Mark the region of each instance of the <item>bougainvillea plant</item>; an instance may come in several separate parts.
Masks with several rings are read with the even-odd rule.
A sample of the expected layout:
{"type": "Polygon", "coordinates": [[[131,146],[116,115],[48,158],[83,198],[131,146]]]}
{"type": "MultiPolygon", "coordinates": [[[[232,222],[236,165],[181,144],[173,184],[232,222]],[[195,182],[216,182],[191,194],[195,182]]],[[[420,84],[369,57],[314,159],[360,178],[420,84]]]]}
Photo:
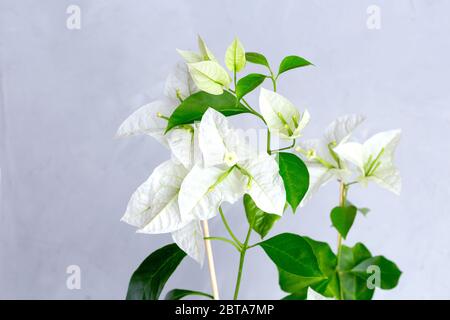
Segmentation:
{"type": "Polygon", "coordinates": [[[331,123],[321,138],[313,140],[303,140],[303,132],[311,118],[307,109],[298,107],[277,92],[277,81],[285,72],[313,65],[308,60],[296,55],[287,56],[281,62],[277,71],[273,69],[264,55],[254,52],[246,52],[237,37],[225,53],[225,69],[200,37],[198,37],[199,52],[177,50],[185,61],[177,64],[167,80],[163,99],[142,106],[124,121],[116,134],[120,137],[141,134],[151,135],[170,150],[171,158],[156,167],[148,178],[132,195],[122,220],[138,228],[138,232],[150,234],[171,233],[174,243],[165,246],[150,254],[132,274],[126,299],[158,299],[166,282],[187,255],[201,264],[207,257],[212,293],[206,293],[183,289],[175,289],[168,292],[165,299],[180,299],[193,295],[219,299],[219,288],[217,283],[211,242],[217,240],[230,244],[239,253],[234,299],[238,299],[245,258],[249,250],[263,249],[278,271],[280,288],[287,293],[284,299],[372,299],[375,288],[392,289],[398,284],[401,273],[395,263],[380,255],[373,255],[364,244],[358,243],[351,247],[341,244],[349,232],[357,215],[368,213],[368,208],[358,208],[347,199],[351,187],[374,182],[396,194],[400,193],[401,183],[399,173],[393,162],[394,153],[400,137],[400,130],[392,130],[376,134],[363,143],[354,142],[352,133],[365,119],[360,115],[351,115],[340,117],[331,123]],[[336,253],[327,243],[292,233],[282,233],[266,239],[273,225],[288,211],[296,212],[317,192],[319,187],[332,180],[337,182],[340,202],[330,212],[331,223],[338,233],[338,240],[336,253]],[[262,150],[239,130],[230,125],[228,117],[245,113],[256,116],[264,127],[266,146],[262,150]],[[239,239],[231,229],[221,205],[242,201],[244,212],[241,217],[248,225],[248,231],[244,239],[239,239]],[[227,235],[209,235],[208,219],[222,219],[227,235]],[[252,92],[259,92],[259,107],[250,106],[245,97],[252,92]],[[247,63],[258,64],[262,72],[242,75],[247,63]],[[275,137],[284,143],[283,147],[274,149],[271,143],[275,137]],[[250,243],[252,232],[260,237],[260,242],[250,243]]]}

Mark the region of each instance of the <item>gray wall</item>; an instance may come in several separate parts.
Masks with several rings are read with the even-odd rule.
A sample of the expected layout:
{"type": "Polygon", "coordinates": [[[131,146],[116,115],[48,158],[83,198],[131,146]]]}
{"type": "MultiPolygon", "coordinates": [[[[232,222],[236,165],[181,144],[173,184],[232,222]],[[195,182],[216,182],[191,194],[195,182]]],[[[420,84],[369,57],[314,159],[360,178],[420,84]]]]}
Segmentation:
{"type": "MultiPolygon", "coordinates": [[[[449,201],[449,95],[450,39],[448,35],[450,2],[442,0],[265,1],[76,1],[0,1],[1,80],[0,121],[1,201],[0,224],[0,298],[122,299],[132,270],[151,252],[171,240],[168,235],[149,236],[135,233],[133,228],[119,221],[131,193],[169,153],[149,137],[120,140],[113,139],[116,128],[135,108],[160,96],[167,73],[178,58],[174,48],[195,49],[197,32],[201,34],[215,53],[221,57],[234,36],[238,35],[248,50],[261,51],[275,64],[286,54],[300,54],[314,62],[316,67],[288,73],[280,81],[280,91],[293,101],[306,104],[313,116],[306,137],[316,137],[330,121],[342,114],[358,112],[368,116],[362,135],[399,127],[404,129],[397,160],[403,179],[403,193],[399,198],[375,186],[351,190],[350,196],[353,202],[373,209],[366,218],[358,217],[346,243],[365,242],[374,254],[381,253],[396,261],[404,272],[398,287],[391,291],[378,291],[375,298],[450,298],[450,278],[446,276],[450,264],[449,201]],[[67,290],[66,285],[66,266],[78,264],[82,271],[82,290],[67,290]],[[68,30],[66,9],[71,3],[81,6],[81,30],[68,30]],[[381,30],[368,30],[366,8],[372,4],[381,7],[381,30]]],[[[335,232],[330,228],[329,211],[337,202],[337,184],[327,185],[298,215],[287,214],[275,227],[273,234],[286,231],[297,232],[335,243],[335,232]]],[[[276,269],[258,248],[248,254],[241,294],[242,298],[280,298],[283,294],[278,287],[276,269]]],[[[231,297],[239,257],[226,244],[216,243],[214,247],[222,297],[231,297]]],[[[186,259],[167,286],[209,290],[207,270],[186,259]]],[[[234,227],[242,237],[246,230],[240,206],[226,209],[234,227]]],[[[219,219],[211,221],[214,235],[224,233],[219,219]]],[[[245,127],[260,124],[250,117],[243,117],[245,127]]]]}

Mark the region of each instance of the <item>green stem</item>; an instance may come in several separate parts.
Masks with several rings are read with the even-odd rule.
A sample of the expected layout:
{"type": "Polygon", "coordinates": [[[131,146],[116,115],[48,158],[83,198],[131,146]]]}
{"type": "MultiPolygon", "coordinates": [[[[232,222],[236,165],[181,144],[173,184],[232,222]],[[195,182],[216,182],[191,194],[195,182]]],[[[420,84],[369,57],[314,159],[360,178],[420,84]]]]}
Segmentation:
{"type": "Polygon", "coordinates": [[[267,129],[267,152],[270,156],[272,152],[271,151],[271,146],[270,148],[271,140],[271,136],[270,131],[271,130],[267,129]]]}
{"type": "Polygon", "coordinates": [[[237,244],[241,247],[244,245],[237,239],[237,238],[232,231],[226,219],[222,209],[223,208],[219,207],[219,211],[223,222],[226,229],[232,238],[236,243],[237,244]]]}
{"type": "Polygon", "coordinates": [[[295,138],[290,146],[289,146],[278,149],[271,150],[271,153],[277,152],[290,149],[294,147],[295,145],[295,138]]]}
{"type": "Polygon", "coordinates": [[[237,300],[239,292],[241,280],[242,278],[242,273],[245,257],[246,252],[248,248],[248,244],[252,230],[252,225],[250,225],[248,230],[247,235],[245,240],[241,251],[239,263],[238,272],[235,289],[234,294],[234,300],[237,300]]]}
{"type": "MultiPolygon", "coordinates": [[[[251,113],[259,118],[266,124],[266,122],[262,115],[255,110],[255,109],[251,107],[247,101],[243,98],[240,99],[250,112],[251,113]]],[[[226,90],[236,96],[236,94],[235,90],[230,89],[226,90]]]]}
{"type": "Polygon", "coordinates": [[[271,69],[270,67],[269,70],[271,75],[270,77],[272,81],[274,93],[275,92],[277,91],[277,87],[276,80],[277,80],[272,70],[271,69]]]}
{"type": "MultiPolygon", "coordinates": [[[[340,183],[340,187],[339,204],[341,207],[345,206],[347,192],[348,188],[345,183],[341,181],[340,183]]],[[[337,258],[337,265],[338,273],[340,276],[340,266],[342,243],[342,236],[338,233],[337,249],[338,253],[337,258]]],[[[339,300],[344,300],[344,296],[343,291],[342,284],[340,281],[339,288],[340,289],[339,296],[339,300]]]]}
{"type": "Polygon", "coordinates": [[[239,245],[233,241],[227,238],[223,237],[204,237],[205,240],[215,240],[222,241],[228,243],[232,245],[233,245],[240,253],[241,249],[240,245],[239,245]]]}

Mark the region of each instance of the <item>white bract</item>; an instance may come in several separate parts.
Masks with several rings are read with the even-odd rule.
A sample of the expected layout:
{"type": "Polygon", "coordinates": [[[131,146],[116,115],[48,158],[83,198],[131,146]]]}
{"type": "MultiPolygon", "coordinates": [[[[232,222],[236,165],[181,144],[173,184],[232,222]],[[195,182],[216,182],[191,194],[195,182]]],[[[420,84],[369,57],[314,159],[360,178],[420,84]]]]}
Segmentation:
{"type": "Polygon", "coordinates": [[[199,35],[198,40],[199,53],[191,51],[181,50],[177,49],[178,52],[188,65],[189,72],[195,84],[199,89],[214,95],[219,95],[223,93],[223,87],[227,88],[232,80],[226,71],[218,62],[201,37],[199,35]]]}
{"type": "Polygon", "coordinates": [[[354,164],[358,169],[360,174],[357,180],[365,185],[368,181],[372,181],[392,192],[396,194],[400,194],[401,188],[401,180],[399,172],[394,163],[394,153],[400,139],[401,134],[401,130],[391,130],[376,134],[363,143],[349,142],[337,146],[334,150],[340,157],[354,164]]]}
{"type": "Polygon", "coordinates": [[[190,256],[202,264],[204,259],[204,247],[202,231],[198,221],[193,220],[189,221],[182,219],[178,205],[178,196],[181,184],[188,171],[183,165],[178,164],[171,160],[168,160],[157,167],[150,176],[133,194],[129,202],[125,213],[121,220],[140,229],[136,232],[151,234],[167,233],[171,232],[175,243],[190,256]]]}
{"type": "Polygon", "coordinates": [[[199,53],[191,51],[177,49],[177,51],[180,55],[186,62],[187,63],[194,63],[204,61],[212,61],[217,62],[217,60],[210,50],[209,49],[206,44],[200,36],[198,36],[198,45],[199,53]]]}
{"type": "Polygon", "coordinates": [[[116,133],[116,137],[123,137],[142,134],[147,134],[153,137],[164,145],[168,144],[167,138],[171,136],[165,136],[164,133],[167,126],[167,120],[180,103],[180,99],[184,99],[190,95],[198,91],[188,71],[186,64],[182,63],[178,63],[173,69],[166,80],[164,93],[166,98],[146,104],[139,108],[126,119],[121,125],[116,133]]]}
{"type": "Polygon", "coordinates": [[[229,127],[226,117],[220,113],[210,108],[204,114],[199,127],[199,145],[203,156],[204,166],[197,165],[191,170],[182,183],[179,198],[179,204],[182,217],[202,219],[208,219],[216,215],[219,206],[224,202],[233,203],[246,193],[250,195],[260,209],[266,212],[282,215],[286,199],[283,182],[278,172],[278,166],[274,158],[266,154],[256,154],[237,132],[229,127]]]}
{"type": "Polygon", "coordinates": [[[221,65],[216,62],[212,61],[200,61],[202,62],[190,63],[188,65],[190,74],[197,87],[202,90],[211,94],[218,95],[223,94],[223,87],[228,88],[231,81],[230,77],[226,71],[221,65]]]}
{"type": "Polygon", "coordinates": [[[359,115],[347,115],[338,118],[328,126],[323,137],[319,139],[306,140],[299,143],[295,150],[303,155],[310,175],[310,181],[308,191],[300,205],[304,205],[319,188],[334,178],[344,180],[352,174],[345,162],[336,155],[335,148],[343,143],[347,142],[355,128],[364,120],[364,117],[359,115]]]}
{"type": "Polygon", "coordinates": [[[225,63],[228,69],[233,72],[238,72],[242,70],[245,66],[246,62],[245,53],[245,51],[242,44],[239,40],[238,38],[235,38],[231,45],[228,47],[226,52],[225,59],[225,63]]]}
{"type": "Polygon", "coordinates": [[[166,139],[164,136],[164,132],[167,125],[167,120],[162,117],[170,116],[175,109],[177,104],[168,99],[164,100],[160,100],[149,103],[139,108],[126,119],[120,126],[116,134],[116,137],[123,137],[143,134],[147,134],[153,137],[163,144],[167,145],[166,139]]]}
{"type": "Polygon", "coordinates": [[[259,102],[261,113],[271,133],[277,134],[279,136],[284,139],[295,139],[301,136],[303,130],[310,120],[310,113],[305,109],[304,113],[301,115],[297,108],[288,100],[279,94],[275,92],[262,88],[259,97],[259,102]]]}
{"type": "Polygon", "coordinates": [[[173,100],[177,103],[185,99],[194,93],[198,91],[198,89],[195,84],[190,74],[186,63],[178,62],[172,70],[166,80],[165,84],[164,93],[166,97],[173,100]]]}

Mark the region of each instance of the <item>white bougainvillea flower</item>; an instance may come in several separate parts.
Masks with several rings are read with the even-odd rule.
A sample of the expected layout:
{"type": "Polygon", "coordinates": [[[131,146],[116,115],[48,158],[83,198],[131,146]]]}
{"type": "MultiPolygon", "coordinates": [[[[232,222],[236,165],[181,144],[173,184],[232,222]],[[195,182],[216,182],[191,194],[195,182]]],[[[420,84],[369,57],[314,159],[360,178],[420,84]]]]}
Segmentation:
{"type": "Polygon", "coordinates": [[[150,176],[133,194],[128,204],[127,209],[121,220],[139,228],[141,232],[150,233],[165,233],[175,231],[187,225],[181,218],[178,208],[178,193],[182,182],[189,171],[183,166],[172,161],[168,160],[156,167],[150,176]]]}
{"type": "Polygon", "coordinates": [[[308,287],[307,292],[307,300],[335,300],[332,298],[328,298],[322,295],[314,290],[310,287],[308,287]]]}
{"type": "Polygon", "coordinates": [[[300,142],[295,149],[298,152],[302,155],[308,168],[310,179],[308,191],[300,205],[303,206],[319,188],[334,178],[337,179],[346,180],[351,173],[348,168],[345,162],[340,159],[334,151],[336,147],[348,141],[352,133],[360,123],[364,121],[364,117],[359,115],[347,115],[338,118],[328,126],[323,137],[319,139],[313,139],[300,142]]]}
{"type": "Polygon", "coordinates": [[[179,62],[173,69],[167,78],[164,91],[165,99],[155,101],[147,104],[139,108],[126,119],[121,125],[116,133],[116,137],[123,137],[144,134],[148,134],[167,147],[172,137],[176,141],[180,135],[191,137],[191,131],[188,126],[182,127],[171,131],[169,135],[164,135],[168,120],[173,112],[183,99],[198,91],[191,77],[186,64],[179,62]]]}
{"type": "Polygon", "coordinates": [[[186,169],[190,169],[196,164],[201,164],[203,160],[198,141],[198,126],[195,124],[191,125],[187,125],[179,127],[180,128],[173,129],[166,134],[167,143],[171,151],[172,159],[177,162],[182,164],[186,169]]]}
{"type": "Polygon", "coordinates": [[[305,109],[304,113],[301,115],[297,108],[288,100],[279,94],[275,92],[262,88],[259,97],[259,102],[261,113],[266,122],[271,133],[277,134],[279,136],[284,139],[295,139],[301,136],[303,130],[309,122],[310,118],[309,112],[305,109]]]}
{"type": "Polygon", "coordinates": [[[129,202],[125,213],[121,220],[140,229],[136,232],[152,234],[167,233],[171,232],[174,240],[180,248],[200,263],[203,261],[203,239],[200,228],[197,221],[193,220],[182,219],[178,204],[178,197],[181,184],[188,172],[184,166],[171,160],[168,160],[155,168],[153,172],[150,176],[133,194],[129,202]]]}
{"type": "Polygon", "coordinates": [[[203,265],[205,250],[204,237],[202,228],[199,220],[194,220],[189,223],[184,227],[176,231],[172,232],[172,239],[180,248],[201,265],[203,265]]]}
{"type": "Polygon", "coordinates": [[[401,131],[397,129],[383,132],[374,135],[363,143],[349,142],[337,146],[334,150],[339,157],[352,163],[357,167],[360,172],[360,176],[358,177],[358,181],[366,185],[368,181],[373,181],[382,187],[396,194],[400,194],[401,188],[401,180],[399,172],[394,163],[394,153],[400,139],[401,131]]]}
{"type": "Polygon", "coordinates": [[[226,170],[216,167],[203,167],[195,165],[186,177],[181,185],[179,199],[179,205],[182,217],[188,220],[196,219],[207,220],[215,216],[220,205],[224,202],[235,203],[245,192],[245,187],[247,180],[234,168],[230,168],[226,170]]]}
{"type": "Polygon", "coordinates": [[[177,104],[191,95],[197,92],[198,90],[190,74],[186,63],[182,62],[178,62],[168,76],[165,83],[164,93],[166,97],[175,101],[177,104]]]}
{"type": "Polygon", "coordinates": [[[257,154],[235,130],[229,127],[226,117],[220,113],[210,108],[205,113],[199,126],[199,146],[203,156],[204,166],[195,166],[186,177],[181,186],[179,198],[179,204],[182,216],[188,219],[192,216],[198,219],[208,219],[216,215],[218,207],[224,202],[233,203],[246,193],[250,195],[260,209],[266,212],[282,215],[286,199],[283,182],[278,172],[278,166],[274,158],[266,154],[257,154]]]}
{"type": "Polygon", "coordinates": [[[228,88],[231,81],[230,77],[224,68],[218,63],[214,61],[200,61],[202,62],[190,63],[188,65],[189,71],[192,78],[196,85],[199,89],[214,95],[219,95],[223,93],[223,87],[228,88]]]}
{"type": "Polygon", "coordinates": [[[166,117],[170,116],[175,109],[177,104],[168,99],[160,100],[149,103],[139,108],[126,119],[120,126],[116,134],[116,137],[123,137],[143,134],[147,134],[153,137],[161,143],[167,146],[166,138],[164,135],[165,128],[167,127],[167,121],[166,117]]]}
{"type": "Polygon", "coordinates": [[[191,51],[177,49],[177,51],[180,55],[186,62],[187,63],[194,63],[204,61],[212,61],[217,62],[217,60],[210,50],[209,49],[206,44],[200,36],[198,36],[198,45],[199,53],[191,51]]]}

